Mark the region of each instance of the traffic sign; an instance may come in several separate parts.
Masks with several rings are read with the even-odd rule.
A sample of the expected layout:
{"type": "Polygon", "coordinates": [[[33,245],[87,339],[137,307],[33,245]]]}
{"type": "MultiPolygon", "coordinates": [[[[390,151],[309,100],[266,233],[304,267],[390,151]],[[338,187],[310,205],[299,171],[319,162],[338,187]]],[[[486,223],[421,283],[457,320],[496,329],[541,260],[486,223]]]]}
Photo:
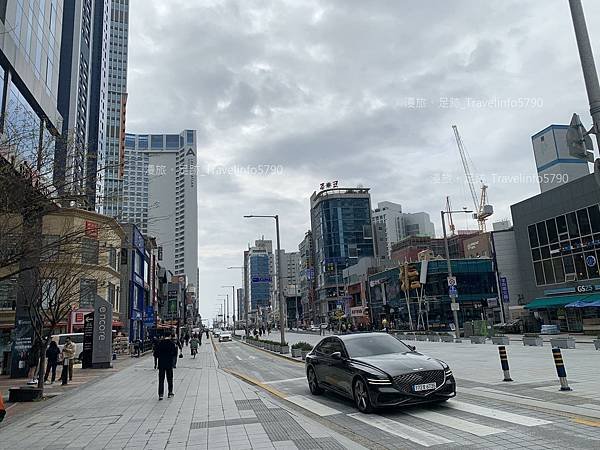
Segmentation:
{"type": "Polygon", "coordinates": [[[460,310],[459,303],[453,303],[455,302],[451,303],[451,310],[454,311],[458,311],[460,310]]]}
{"type": "Polygon", "coordinates": [[[448,279],[447,280],[448,286],[456,286],[457,284],[457,280],[455,276],[450,276],[446,278],[448,279]]]}
{"type": "Polygon", "coordinates": [[[585,258],[586,265],[589,267],[594,267],[596,264],[596,257],[592,255],[590,255],[585,258]]]}
{"type": "Polygon", "coordinates": [[[449,288],[449,296],[454,298],[458,297],[458,294],[456,286],[452,285],[449,288]]]}

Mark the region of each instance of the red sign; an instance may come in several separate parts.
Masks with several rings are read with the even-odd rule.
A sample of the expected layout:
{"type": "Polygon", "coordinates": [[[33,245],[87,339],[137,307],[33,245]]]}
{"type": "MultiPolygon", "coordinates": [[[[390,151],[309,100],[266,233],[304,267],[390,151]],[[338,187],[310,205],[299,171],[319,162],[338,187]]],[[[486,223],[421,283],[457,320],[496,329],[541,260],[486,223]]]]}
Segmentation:
{"type": "Polygon", "coordinates": [[[97,223],[89,221],[85,221],[85,232],[86,236],[97,239],[98,237],[98,233],[99,227],[97,223]]]}

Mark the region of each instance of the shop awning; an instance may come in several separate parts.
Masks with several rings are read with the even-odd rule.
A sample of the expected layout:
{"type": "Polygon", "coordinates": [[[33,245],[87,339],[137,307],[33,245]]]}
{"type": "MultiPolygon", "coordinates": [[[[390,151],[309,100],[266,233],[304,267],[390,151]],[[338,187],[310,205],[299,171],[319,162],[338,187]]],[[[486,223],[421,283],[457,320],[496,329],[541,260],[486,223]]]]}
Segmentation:
{"type": "Polygon", "coordinates": [[[597,301],[589,302],[581,301],[577,301],[573,303],[568,304],[564,307],[570,308],[574,308],[595,307],[600,307],[600,300],[595,300],[597,301]]]}
{"type": "Polygon", "coordinates": [[[536,298],[536,299],[524,306],[527,309],[533,310],[538,309],[553,308],[564,307],[570,304],[589,304],[597,302],[600,302],[600,294],[585,294],[583,295],[577,295],[559,296],[536,298]]]}

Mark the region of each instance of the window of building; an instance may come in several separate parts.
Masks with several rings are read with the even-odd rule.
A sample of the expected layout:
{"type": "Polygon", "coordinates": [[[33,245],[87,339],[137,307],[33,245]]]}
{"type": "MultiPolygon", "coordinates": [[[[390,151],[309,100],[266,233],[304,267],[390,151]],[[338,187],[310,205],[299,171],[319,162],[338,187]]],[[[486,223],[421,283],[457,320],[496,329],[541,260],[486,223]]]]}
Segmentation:
{"type": "Polygon", "coordinates": [[[108,255],[109,266],[114,269],[118,271],[117,264],[117,251],[114,247],[110,246],[109,250],[108,255]]]}
{"type": "Polygon", "coordinates": [[[163,148],[163,135],[151,135],[151,148],[154,149],[158,149],[163,148]]]}
{"type": "Polygon", "coordinates": [[[0,281],[0,310],[16,310],[17,290],[17,278],[11,278],[4,280],[0,281]]]}
{"type": "Polygon", "coordinates": [[[178,135],[166,135],[165,140],[166,140],[165,144],[167,149],[176,149],[180,147],[180,136],[178,135]]]}
{"type": "Polygon", "coordinates": [[[94,303],[97,292],[97,281],[94,279],[80,279],[80,308],[84,308],[86,309],[94,307],[94,303]]]}
{"type": "Polygon", "coordinates": [[[99,242],[96,240],[88,238],[82,238],[82,249],[81,251],[82,263],[89,264],[98,264],[99,248],[99,242]]]}
{"type": "Polygon", "coordinates": [[[60,237],[59,235],[44,235],[42,242],[42,253],[41,257],[43,261],[57,261],[59,253],[60,237]]]}

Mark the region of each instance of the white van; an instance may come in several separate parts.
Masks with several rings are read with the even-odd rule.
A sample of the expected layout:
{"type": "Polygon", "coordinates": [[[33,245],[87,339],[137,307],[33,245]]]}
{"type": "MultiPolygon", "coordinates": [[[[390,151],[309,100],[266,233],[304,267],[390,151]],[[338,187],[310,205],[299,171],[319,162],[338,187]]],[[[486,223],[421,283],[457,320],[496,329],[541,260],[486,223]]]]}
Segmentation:
{"type": "Polygon", "coordinates": [[[59,348],[62,352],[67,337],[70,337],[72,342],[76,345],[75,357],[82,361],[83,344],[84,334],[82,333],[72,333],[70,334],[62,334],[54,335],[50,338],[54,341],[56,341],[59,348]]]}

